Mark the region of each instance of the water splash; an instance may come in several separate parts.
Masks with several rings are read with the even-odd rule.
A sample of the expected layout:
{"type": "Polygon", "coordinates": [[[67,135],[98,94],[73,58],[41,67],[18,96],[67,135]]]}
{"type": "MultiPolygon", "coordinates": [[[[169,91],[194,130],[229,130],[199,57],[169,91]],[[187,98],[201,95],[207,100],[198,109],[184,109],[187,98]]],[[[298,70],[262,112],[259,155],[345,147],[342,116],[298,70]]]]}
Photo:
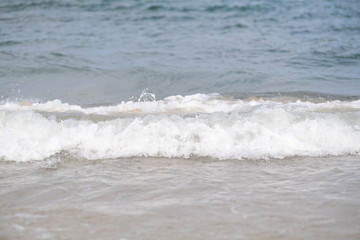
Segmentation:
{"type": "Polygon", "coordinates": [[[138,99],[138,102],[145,102],[152,101],[156,101],[156,97],[154,93],[148,92],[148,88],[147,88],[143,90],[140,95],[138,99]]]}

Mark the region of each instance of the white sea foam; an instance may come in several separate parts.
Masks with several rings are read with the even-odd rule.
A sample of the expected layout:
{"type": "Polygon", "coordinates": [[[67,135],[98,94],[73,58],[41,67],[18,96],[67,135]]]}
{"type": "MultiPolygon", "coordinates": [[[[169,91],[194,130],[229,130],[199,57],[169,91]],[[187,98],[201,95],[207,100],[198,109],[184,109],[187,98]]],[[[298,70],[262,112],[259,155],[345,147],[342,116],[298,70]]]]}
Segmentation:
{"type": "Polygon", "coordinates": [[[127,102],[116,106],[85,108],[56,101],[26,106],[13,103],[2,104],[0,112],[0,158],[4,160],[25,161],[48,159],[59,153],[65,152],[76,157],[88,159],[97,159],[142,156],[161,157],[182,157],[203,156],[224,159],[254,159],[281,158],[293,156],[318,156],[356,154],[360,154],[360,122],[359,101],[349,102],[336,101],[320,103],[253,100],[247,101],[223,99],[218,96],[196,95],[187,97],[175,96],[161,101],[143,102],[127,102]],[[158,114],[144,114],[139,116],[121,117],[106,121],[98,121],[70,119],[62,120],[56,119],[56,114],[44,115],[40,112],[70,112],[75,111],[87,114],[109,114],[127,108],[140,108],[145,112],[158,114]],[[180,113],[198,112],[198,114],[169,114],[180,113]]]}
{"type": "MultiPolygon", "coordinates": [[[[116,105],[93,107],[83,107],[76,105],[71,105],[67,103],[63,103],[59,100],[55,100],[42,103],[23,101],[25,102],[7,102],[0,105],[0,111],[31,111],[57,113],[75,113],[105,115],[130,114],[155,114],[159,113],[170,114],[196,113],[235,112],[249,112],[258,107],[277,108],[281,108],[289,110],[304,111],[360,111],[360,100],[352,101],[338,101],[340,100],[321,102],[313,102],[297,100],[290,98],[274,98],[270,99],[252,98],[242,100],[238,99],[226,98],[216,94],[204,95],[206,94],[196,94],[187,96],[172,96],[168,97],[163,100],[143,101],[140,96],[139,101],[132,101],[122,102],[116,105]]],[[[156,99],[152,94],[150,99],[156,99]]]]}

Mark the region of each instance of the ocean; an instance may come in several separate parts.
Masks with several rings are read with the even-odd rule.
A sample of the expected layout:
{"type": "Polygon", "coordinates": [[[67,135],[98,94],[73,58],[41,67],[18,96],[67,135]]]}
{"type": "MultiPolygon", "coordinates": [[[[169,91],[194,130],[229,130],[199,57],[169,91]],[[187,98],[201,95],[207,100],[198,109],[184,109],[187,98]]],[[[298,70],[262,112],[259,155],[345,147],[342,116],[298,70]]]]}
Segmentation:
{"type": "Polygon", "coordinates": [[[356,0],[241,0],[157,1],[135,0],[1,0],[0,5],[0,239],[278,239],[359,239],[360,233],[360,2],[356,0]]]}

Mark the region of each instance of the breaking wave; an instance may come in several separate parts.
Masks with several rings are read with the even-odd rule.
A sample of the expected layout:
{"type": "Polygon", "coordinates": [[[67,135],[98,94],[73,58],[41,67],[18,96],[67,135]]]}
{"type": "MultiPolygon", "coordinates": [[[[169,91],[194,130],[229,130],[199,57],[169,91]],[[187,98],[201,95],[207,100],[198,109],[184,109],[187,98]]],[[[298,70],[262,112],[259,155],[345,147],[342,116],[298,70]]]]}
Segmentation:
{"type": "Polygon", "coordinates": [[[77,105],[72,105],[56,100],[43,103],[23,102],[8,102],[0,104],[0,158],[4,160],[22,162],[46,159],[60,153],[65,153],[79,158],[92,159],[135,157],[159,157],[174,158],[208,157],[220,159],[257,159],[280,158],[295,156],[334,156],[360,153],[360,101],[304,101],[300,99],[283,98],[273,99],[250,98],[241,100],[223,97],[215,94],[209,95],[197,94],[188,96],[173,96],[160,100],[123,102],[113,106],[82,107],[77,105]]]}

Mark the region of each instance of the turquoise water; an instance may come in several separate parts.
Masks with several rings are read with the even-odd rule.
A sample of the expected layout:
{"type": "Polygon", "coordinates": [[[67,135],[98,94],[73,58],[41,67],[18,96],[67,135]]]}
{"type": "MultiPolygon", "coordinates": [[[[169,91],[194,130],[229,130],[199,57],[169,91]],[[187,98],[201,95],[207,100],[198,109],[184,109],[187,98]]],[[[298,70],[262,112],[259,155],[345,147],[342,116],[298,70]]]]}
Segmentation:
{"type": "Polygon", "coordinates": [[[360,2],[355,0],[337,1],[168,1],[53,1],[37,0],[33,1],[1,1],[0,6],[0,79],[1,83],[0,96],[4,99],[30,99],[43,101],[57,99],[70,103],[83,104],[100,104],[115,103],[140,95],[141,91],[147,88],[159,98],[178,94],[185,95],[197,93],[217,93],[238,97],[268,93],[273,94],[299,92],[309,95],[314,92],[330,95],[360,96],[360,11],[360,2]]]}

